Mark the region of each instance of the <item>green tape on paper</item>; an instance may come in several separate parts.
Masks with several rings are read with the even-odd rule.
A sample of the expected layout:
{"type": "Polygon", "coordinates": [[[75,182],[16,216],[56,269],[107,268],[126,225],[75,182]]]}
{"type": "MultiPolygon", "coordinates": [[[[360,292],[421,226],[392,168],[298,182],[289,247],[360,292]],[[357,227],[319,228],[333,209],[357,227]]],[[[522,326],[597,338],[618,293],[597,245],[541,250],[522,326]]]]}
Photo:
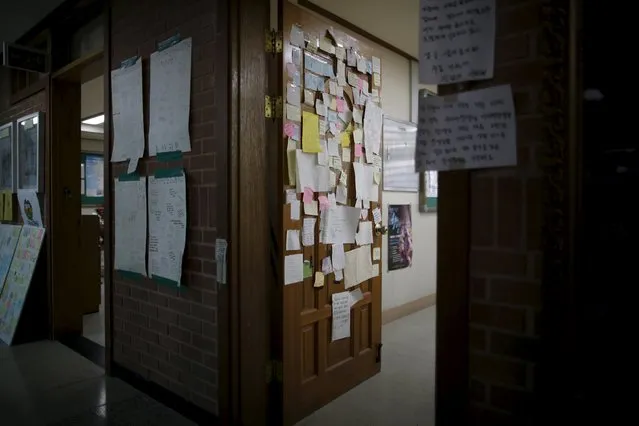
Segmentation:
{"type": "Polygon", "coordinates": [[[180,287],[180,284],[177,282],[167,278],[155,275],[152,275],[152,279],[159,284],[168,286],[173,287],[180,287]]]}
{"type": "Polygon", "coordinates": [[[141,179],[140,178],[139,174],[134,172],[135,173],[127,174],[123,174],[118,177],[118,179],[120,182],[131,181],[138,181],[141,179]]]}
{"type": "Polygon", "coordinates": [[[157,153],[157,160],[160,162],[168,162],[180,160],[184,157],[182,151],[169,151],[167,152],[163,152],[157,153]]]}
{"type": "Polygon", "coordinates": [[[116,270],[120,277],[131,280],[136,281],[141,281],[145,278],[142,274],[130,271],[120,270],[116,270]]]}
{"type": "Polygon", "coordinates": [[[304,279],[309,278],[311,278],[313,275],[313,268],[311,263],[309,260],[305,260],[303,263],[303,275],[304,279]]]}
{"type": "Polygon", "coordinates": [[[137,61],[139,57],[139,56],[136,55],[136,56],[129,58],[121,62],[121,68],[127,68],[134,65],[137,61]]]}
{"type": "Polygon", "coordinates": [[[434,197],[427,197],[426,202],[426,206],[429,208],[437,208],[438,202],[438,198],[434,197]]]}
{"type": "Polygon", "coordinates": [[[165,178],[178,177],[183,176],[184,172],[185,171],[181,168],[169,168],[165,169],[158,169],[154,174],[155,178],[165,178]]]}
{"type": "Polygon", "coordinates": [[[179,33],[165,40],[158,43],[158,47],[157,50],[160,51],[164,50],[180,42],[181,41],[181,37],[179,33]]]}

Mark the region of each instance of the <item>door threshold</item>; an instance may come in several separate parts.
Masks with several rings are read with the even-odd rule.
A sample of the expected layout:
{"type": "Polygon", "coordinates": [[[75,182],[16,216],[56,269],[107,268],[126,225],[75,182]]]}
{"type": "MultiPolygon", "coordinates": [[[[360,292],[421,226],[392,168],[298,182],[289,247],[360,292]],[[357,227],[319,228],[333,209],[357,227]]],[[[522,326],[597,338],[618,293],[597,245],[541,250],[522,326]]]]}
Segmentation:
{"type": "Polygon", "coordinates": [[[105,369],[105,348],[97,343],[79,334],[74,333],[72,334],[67,334],[56,339],[61,343],[95,364],[105,369]]]}

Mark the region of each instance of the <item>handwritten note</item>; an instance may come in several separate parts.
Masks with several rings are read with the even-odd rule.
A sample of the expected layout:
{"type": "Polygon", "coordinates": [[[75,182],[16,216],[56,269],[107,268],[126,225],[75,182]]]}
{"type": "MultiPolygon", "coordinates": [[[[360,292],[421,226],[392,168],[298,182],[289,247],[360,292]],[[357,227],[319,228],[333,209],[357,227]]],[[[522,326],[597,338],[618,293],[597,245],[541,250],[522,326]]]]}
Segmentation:
{"type": "Polygon", "coordinates": [[[342,339],[350,337],[350,321],[351,299],[350,292],[332,293],[332,332],[331,336],[333,342],[342,339]]]}
{"type": "Polygon", "coordinates": [[[358,226],[360,210],[353,207],[336,205],[327,210],[326,215],[326,226],[323,227],[320,237],[322,243],[327,244],[354,244],[358,226]]]}
{"type": "Polygon", "coordinates": [[[115,246],[114,269],[132,272],[147,276],[146,260],[147,220],[147,190],[146,177],[141,177],[137,180],[129,181],[115,180],[115,246]]]}
{"type": "Polygon", "coordinates": [[[446,84],[465,81],[488,79],[493,77],[494,63],[495,28],[495,0],[453,1],[429,0],[420,0],[419,73],[421,84],[446,84]]]}
{"type": "Polygon", "coordinates": [[[167,152],[176,151],[187,152],[191,151],[189,128],[191,81],[192,39],[188,38],[175,45],[164,50],[153,53],[150,58],[150,94],[149,117],[149,154],[153,156],[160,152],[167,152]]]}
{"type": "Polygon", "coordinates": [[[323,272],[318,272],[315,272],[315,276],[314,287],[316,288],[320,288],[324,286],[325,276],[323,272]]]}
{"type": "Polygon", "coordinates": [[[149,263],[149,275],[157,279],[163,279],[181,286],[182,264],[186,240],[186,220],[187,216],[186,195],[186,183],[184,174],[173,177],[159,178],[152,176],[148,177],[148,193],[149,241],[148,251],[149,263]]]}
{"type": "Polygon", "coordinates": [[[335,270],[339,270],[344,269],[345,265],[345,254],[343,244],[333,244],[331,251],[332,265],[335,270]]]}
{"type": "Polygon", "coordinates": [[[418,130],[415,160],[416,172],[484,168],[517,165],[516,128],[515,112],[511,88],[508,84],[444,97],[427,97],[420,93],[419,104],[418,130]]]}
{"type": "Polygon", "coordinates": [[[345,253],[345,257],[346,263],[344,271],[345,279],[345,288],[347,289],[357,285],[371,278],[372,274],[371,246],[369,245],[365,245],[345,253]]]}
{"type": "Polygon", "coordinates": [[[136,62],[131,66],[111,71],[112,120],[113,128],[113,148],[111,162],[117,162],[129,160],[137,160],[143,156],[145,143],[144,130],[143,103],[142,59],[138,58],[136,62]]]}
{"type": "Polygon", "coordinates": [[[285,285],[296,283],[303,281],[303,254],[285,255],[285,263],[284,267],[285,277],[285,285]]]}
{"type": "Polygon", "coordinates": [[[306,247],[313,246],[315,242],[315,230],[316,218],[304,218],[303,224],[302,237],[302,244],[306,247]]]}

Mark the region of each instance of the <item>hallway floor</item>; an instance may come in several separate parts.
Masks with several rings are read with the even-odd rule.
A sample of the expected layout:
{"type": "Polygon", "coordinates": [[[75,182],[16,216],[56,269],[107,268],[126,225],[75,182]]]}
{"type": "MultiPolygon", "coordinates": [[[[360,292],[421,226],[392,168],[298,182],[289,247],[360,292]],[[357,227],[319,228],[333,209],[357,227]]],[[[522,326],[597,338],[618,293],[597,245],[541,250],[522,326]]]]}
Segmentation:
{"type": "Polygon", "coordinates": [[[120,380],[104,376],[104,370],[57,342],[44,341],[15,347],[0,347],[0,424],[9,426],[57,426],[76,425],[80,426],[127,425],[188,426],[194,424],[170,409],[162,405],[120,380]]]}
{"type": "Polygon", "coordinates": [[[435,307],[433,306],[383,326],[382,335],[382,368],[380,373],[343,395],[297,424],[297,426],[337,426],[356,425],[379,426],[434,426],[435,338],[435,307]]]}

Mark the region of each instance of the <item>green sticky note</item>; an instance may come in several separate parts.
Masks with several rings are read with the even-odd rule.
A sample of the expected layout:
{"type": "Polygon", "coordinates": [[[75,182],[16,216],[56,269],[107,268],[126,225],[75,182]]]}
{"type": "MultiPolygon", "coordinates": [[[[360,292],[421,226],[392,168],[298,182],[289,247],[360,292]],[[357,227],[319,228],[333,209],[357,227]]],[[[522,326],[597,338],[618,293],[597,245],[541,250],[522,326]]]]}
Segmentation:
{"type": "Polygon", "coordinates": [[[309,278],[313,276],[313,268],[310,261],[309,260],[305,260],[303,264],[303,269],[304,279],[309,278]]]}

